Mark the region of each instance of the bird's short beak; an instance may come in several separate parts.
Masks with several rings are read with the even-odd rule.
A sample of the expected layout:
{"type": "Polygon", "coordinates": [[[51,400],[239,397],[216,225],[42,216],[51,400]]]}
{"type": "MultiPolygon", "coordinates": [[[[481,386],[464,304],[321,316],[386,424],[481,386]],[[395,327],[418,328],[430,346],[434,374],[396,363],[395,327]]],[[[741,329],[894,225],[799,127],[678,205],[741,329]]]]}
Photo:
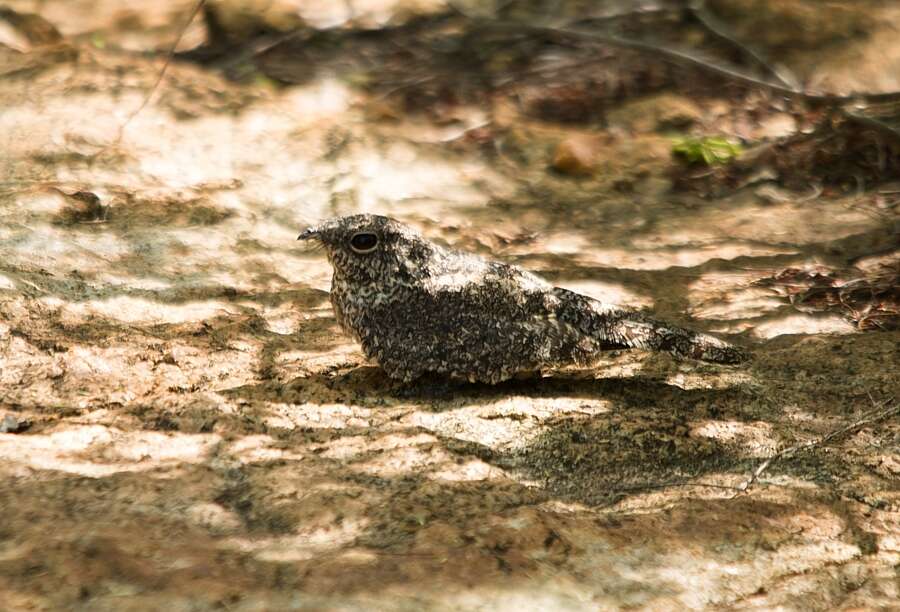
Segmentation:
{"type": "Polygon", "coordinates": [[[298,236],[297,240],[302,240],[319,239],[319,231],[317,227],[313,226],[306,229],[298,236]]]}

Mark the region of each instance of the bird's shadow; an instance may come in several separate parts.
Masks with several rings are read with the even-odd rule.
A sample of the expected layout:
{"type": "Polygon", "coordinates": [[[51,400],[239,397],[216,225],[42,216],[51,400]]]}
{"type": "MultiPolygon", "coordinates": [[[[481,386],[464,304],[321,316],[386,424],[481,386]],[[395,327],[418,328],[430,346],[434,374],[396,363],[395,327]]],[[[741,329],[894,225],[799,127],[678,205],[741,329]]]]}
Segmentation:
{"type": "Polygon", "coordinates": [[[311,385],[323,385],[333,393],[363,401],[378,398],[413,404],[422,409],[438,412],[450,409],[461,401],[469,404],[494,401],[508,396],[533,397],[559,397],[591,399],[648,396],[656,397],[703,393],[720,393],[738,385],[733,385],[711,389],[686,389],[657,374],[644,374],[603,376],[602,369],[570,369],[545,373],[528,373],[494,384],[464,381],[430,373],[410,382],[392,380],[380,367],[372,365],[359,365],[343,371],[298,378],[285,383],[285,388],[305,388],[311,385]]]}

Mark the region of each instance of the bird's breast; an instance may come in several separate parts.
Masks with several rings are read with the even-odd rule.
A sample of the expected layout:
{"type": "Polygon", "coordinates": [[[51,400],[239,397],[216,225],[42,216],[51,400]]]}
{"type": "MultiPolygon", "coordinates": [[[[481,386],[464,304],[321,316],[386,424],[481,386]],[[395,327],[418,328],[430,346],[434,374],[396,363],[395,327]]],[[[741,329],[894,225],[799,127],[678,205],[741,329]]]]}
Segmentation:
{"type": "Polygon", "coordinates": [[[397,284],[358,284],[348,283],[336,277],[332,284],[331,299],[336,318],[342,327],[359,338],[365,335],[366,327],[386,317],[401,315],[413,301],[408,297],[409,290],[397,284]]]}

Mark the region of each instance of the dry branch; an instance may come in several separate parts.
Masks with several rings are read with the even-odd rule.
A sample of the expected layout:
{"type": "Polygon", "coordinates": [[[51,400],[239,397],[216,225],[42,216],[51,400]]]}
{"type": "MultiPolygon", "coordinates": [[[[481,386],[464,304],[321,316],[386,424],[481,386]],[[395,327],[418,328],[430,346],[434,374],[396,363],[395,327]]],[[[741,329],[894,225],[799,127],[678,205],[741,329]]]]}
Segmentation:
{"type": "Polygon", "coordinates": [[[873,401],[875,408],[860,419],[818,438],[783,449],[762,462],[745,482],[738,486],[739,490],[733,497],[747,491],[774,462],[790,457],[800,452],[817,448],[835,439],[858,430],[866,425],[870,425],[900,414],[900,402],[887,408],[883,407],[893,402],[893,398],[889,398],[879,404],[873,401]]]}

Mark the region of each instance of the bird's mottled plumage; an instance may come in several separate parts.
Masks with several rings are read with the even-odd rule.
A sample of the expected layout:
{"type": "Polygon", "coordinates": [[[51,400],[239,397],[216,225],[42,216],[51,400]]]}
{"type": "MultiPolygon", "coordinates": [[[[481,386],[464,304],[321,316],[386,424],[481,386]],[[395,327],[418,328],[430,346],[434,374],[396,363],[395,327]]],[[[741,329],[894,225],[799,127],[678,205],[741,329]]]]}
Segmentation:
{"type": "Polygon", "coordinates": [[[379,215],[354,215],[330,220],[302,232],[299,239],[315,239],[323,244],[334,269],[331,300],[339,325],[360,343],[366,356],[379,364],[393,378],[408,381],[430,372],[473,381],[496,383],[524,371],[533,371],[573,364],[588,365],[601,351],[616,348],[642,348],[669,352],[677,356],[731,364],[745,359],[742,351],[714,337],[678,328],[552,285],[520,267],[488,260],[434,244],[406,225],[379,215]]]}

